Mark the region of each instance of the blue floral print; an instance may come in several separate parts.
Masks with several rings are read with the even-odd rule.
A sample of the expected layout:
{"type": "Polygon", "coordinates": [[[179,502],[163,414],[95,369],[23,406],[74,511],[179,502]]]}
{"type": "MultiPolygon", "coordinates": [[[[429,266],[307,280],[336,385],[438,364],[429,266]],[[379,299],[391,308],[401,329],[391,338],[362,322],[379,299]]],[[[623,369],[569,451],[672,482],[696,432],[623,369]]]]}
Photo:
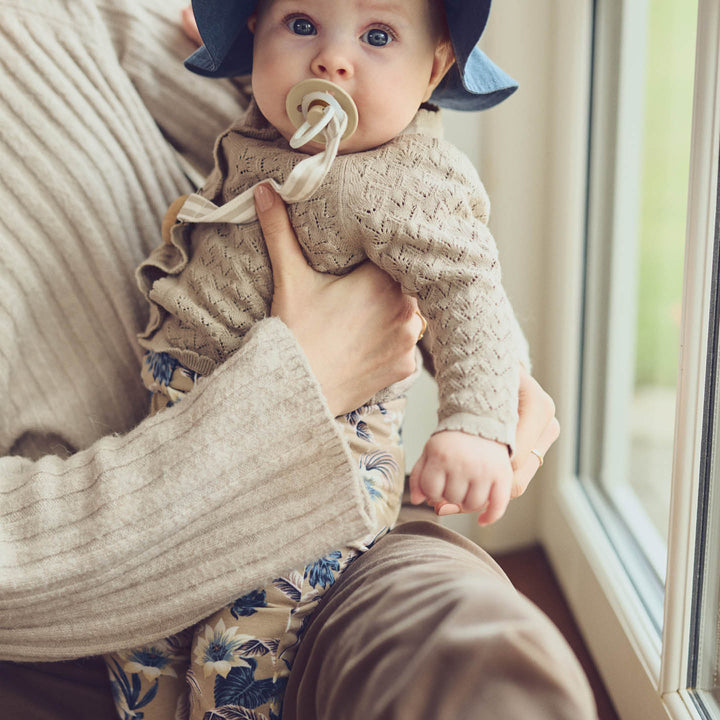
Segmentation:
{"type": "Polygon", "coordinates": [[[178,360],[166,353],[159,353],[148,351],[145,356],[145,362],[149,369],[155,381],[163,385],[169,386],[174,370],[181,365],[178,360]]]}
{"type": "Polygon", "coordinates": [[[364,484],[371,500],[377,502],[385,499],[385,492],[392,490],[393,475],[399,471],[399,466],[390,453],[378,450],[361,456],[359,462],[359,467],[364,484]]]}
{"type": "Polygon", "coordinates": [[[271,709],[269,716],[251,709],[244,708],[237,706],[222,706],[214,709],[205,713],[203,720],[280,720],[280,715],[274,714],[271,709]]]}
{"type": "Polygon", "coordinates": [[[253,639],[250,635],[238,634],[238,626],[233,626],[227,629],[221,617],[213,628],[210,624],[205,624],[204,633],[198,637],[194,650],[194,662],[203,667],[206,675],[214,671],[225,678],[234,666],[248,666],[249,662],[242,657],[239,650],[246,642],[253,639]]]}
{"type": "Polygon", "coordinates": [[[131,673],[129,677],[117,661],[113,657],[112,665],[108,665],[112,678],[111,683],[112,690],[118,709],[122,709],[123,715],[123,720],[141,720],[145,714],[141,712],[136,712],[150,703],[158,692],[158,677],[141,698],[141,681],[138,673],[131,673]]]}
{"type": "Polygon", "coordinates": [[[392,482],[393,474],[399,471],[399,465],[390,453],[378,450],[367,454],[362,455],[359,462],[361,472],[371,473],[376,472],[380,474],[388,483],[392,482]]]}
{"type": "Polygon", "coordinates": [[[176,359],[167,353],[148,351],[145,356],[144,361],[151,373],[155,381],[162,385],[169,386],[174,372],[179,368],[182,372],[194,381],[198,380],[199,374],[186,368],[176,359]]]}
{"type": "MultiPolygon", "coordinates": [[[[365,406],[346,415],[343,433],[350,446],[368,497],[373,501],[372,515],[375,519],[373,530],[341,550],[334,550],[306,565],[273,580],[270,585],[247,592],[173,644],[166,638],[165,657],[157,648],[125,653],[111,670],[116,703],[122,720],[144,720],[163,696],[164,688],[157,689],[161,674],[171,674],[173,666],[183,668],[189,691],[189,702],[197,702],[203,713],[203,720],[280,720],[284,690],[300,644],[325,591],[333,586],[346,566],[373,545],[393,524],[401,482],[402,451],[397,448],[402,412],[400,403],[393,401],[385,405],[365,406]],[[278,611],[279,621],[269,619],[268,606],[278,611]]],[[[191,384],[183,378],[195,379],[192,372],[165,353],[148,353],[143,371],[146,384],[154,383],[156,392],[172,402],[183,397],[191,384]]]]}
{"type": "MultiPolygon", "coordinates": [[[[127,653],[126,657],[127,661],[126,666],[129,665],[132,672],[144,672],[147,676],[155,677],[161,674],[169,674],[171,659],[169,652],[162,648],[157,646],[146,646],[148,647],[138,648],[127,653]]],[[[173,670],[170,674],[174,674],[173,670]]]]}
{"type": "Polygon", "coordinates": [[[270,653],[276,654],[278,649],[279,641],[275,639],[260,640],[256,638],[253,638],[242,645],[238,650],[238,655],[242,658],[246,658],[254,656],[261,656],[270,653]]]}
{"type": "Polygon", "coordinates": [[[299,580],[298,583],[293,582],[293,578],[285,577],[278,578],[273,581],[273,585],[276,587],[288,597],[295,602],[300,602],[302,595],[301,586],[302,578],[298,575],[299,580]]]}
{"type": "Polygon", "coordinates": [[[266,598],[266,594],[264,590],[254,590],[247,594],[235,600],[230,610],[232,615],[236,618],[243,616],[249,616],[255,613],[259,607],[267,607],[266,598]]]}
{"type": "Polygon", "coordinates": [[[354,427],[357,437],[366,442],[372,442],[373,436],[366,422],[360,419],[362,410],[355,410],[345,415],[345,419],[351,427],[354,427]]]}
{"type": "Polygon", "coordinates": [[[218,675],[215,680],[214,693],[214,698],[216,706],[238,706],[251,709],[258,707],[282,695],[287,681],[285,677],[278,678],[276,683],[271,677],[255,681],[254,676],[257,663],[254,659],[250,658],[247,666],[232,668],[225,678],[218,675]]]}
{"type": "Polygon", "coordinates": [[[313,589],[319,586],[324,589],[335,583],[335,577],[332,571],[339,572],[340,568],[339,560],[341,556],[341,552],[336,550],[325,556],[306,566],[305,571],[305,575],[313,589]]]}
{"type": "Polygon", "coordinates": [[[368,424],[361,420],[356,424],[356,433],[359,438],[368,442],[372,442],[372,434],[369,429],[368,424]]]}
{"type": "Polygon", "coordinates": [[[381,492],[377,489],[373,480],[371,477],[366,476],[362,478],[366,488],[366,489],[372,501],[377,501],[381,500],[383,496],[381,492]]]}

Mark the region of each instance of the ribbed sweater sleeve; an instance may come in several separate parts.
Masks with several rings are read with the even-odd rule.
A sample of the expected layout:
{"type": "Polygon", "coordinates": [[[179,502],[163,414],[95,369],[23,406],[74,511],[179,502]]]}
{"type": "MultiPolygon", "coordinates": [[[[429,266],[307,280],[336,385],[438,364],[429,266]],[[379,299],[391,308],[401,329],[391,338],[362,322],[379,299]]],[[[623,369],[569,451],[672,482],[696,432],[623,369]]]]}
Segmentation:
{"type": "Polygon", "coordinates": [[[185,0],[154,2],[150,0],[96,0],[98,17],[105,27],[120,64],[144,105],[145,112],[149,113],[172,145],[182,153],[189,162],[205,175],[212,167],[211,149],[216,138],[240,113],[248,104],[247,83],[240,80],[204,78],[185,69],[181,61],[196,49],[178,25],[181,8],[189,3],[185,0]]]}
{"type": "Polygon", "coordinates": [[[133,645],[177,631],[287,568],[297,567],[335,546],[340,532],[355,536],[366,532],[361,492],[349,468],[348,457],[328,414],[302,410],[318,405],[318,390],[289,333],[278,320],[269,320],[251,331],[245,346],[182,403],[147,420],[124,436],[108,437],[64,460],[49,455],[35,462],[18,457],[0,459],[0,578],[0,656],[11,659],[56,658],[88,654],[133,645]]]}
{"type": "MultiPolygon", "coordinates": [[[[235,355],[175,408],[144,421],[148,400],[139,378],[140,353],[135,335],[146,322],[145,302],[134,281],[133,269],[158,241],[160,219],[170,201],[189,188],[166,138],[202,149],[179,117],[161,131],[144,104],[155,76],[168,85],[158,97],[183,99],[188,91],[172,43],[151,45],[147,59],[156,69],[141,81],[128,75],[121,46],[133,33],[118,33],[121,24],[137,30],[139,17],[151,36],[167,37],[178,29],[163,14],[127,0],[102,8],[93,1],[1,0],[4,21],[0,24],[0,205],[0,391],[4,400],[0,412],[0,658],[20,660],[72,658],[140,644],[185,627],[276,574],[309,561],[365,531],[367,506],[343,443],[303,355],[286,326],[273,318],[258,325],[235,355]]],[[[184,3],[174,0],[163,13],[178,12],[184,3]]]]}

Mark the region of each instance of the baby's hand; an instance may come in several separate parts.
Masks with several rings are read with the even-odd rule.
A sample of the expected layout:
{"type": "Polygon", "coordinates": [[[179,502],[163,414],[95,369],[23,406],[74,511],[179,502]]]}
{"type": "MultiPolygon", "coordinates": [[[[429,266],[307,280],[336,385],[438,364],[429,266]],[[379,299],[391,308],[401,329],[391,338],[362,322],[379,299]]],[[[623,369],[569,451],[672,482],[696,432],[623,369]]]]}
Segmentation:
{"type": "Polygon", "coordinates": [[[505,444],[457,431],[444,431],[431,436],[410,475],[409,482],[412,504],[418,504],[426,500],[434,504],[443,501],[461,506],[464,512],[482,512],[478,519],[479,524],[489,524],[499,519],[504,513],[509,502],[513,475],[508,449],[505,444]]]}

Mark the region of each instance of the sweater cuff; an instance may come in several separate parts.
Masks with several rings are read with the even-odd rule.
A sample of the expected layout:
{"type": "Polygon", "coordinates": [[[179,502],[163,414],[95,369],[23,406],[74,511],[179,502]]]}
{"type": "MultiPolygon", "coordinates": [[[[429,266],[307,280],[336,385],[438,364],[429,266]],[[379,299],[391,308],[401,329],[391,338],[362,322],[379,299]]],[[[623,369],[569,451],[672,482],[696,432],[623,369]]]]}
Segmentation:
{"type": "MultiPolygon", "coordinates": [[[[270,385],[272,389],[272,400],[266,411],[271,417],[271,422],[277,423],[289,444],[306,447],[299,454],[305,453],[324,478],[333,477],[338,485],[330,483],[326,490],[328,503],[336,507],[337,517],[344,516],[342,521],[334,526],[332,532],[337,533],[338,526],[343,526],[346,537],[360,536],[375,525],[374,510],[363,484],[354,470],[355,464],[344,436],[330,410],[320,385],[301,346],[290,329],[278,317],[271,317],[257,323],[246,336],[245,354],[257,357],[266,352],[276,358],[266,369],[273,375],[270,385]],[[291,423],[298,424],[298,430],[291,439],[291,423]],[[352,477],[352,493],[347,493],[347,482],[352,477]],[[336,494],[341,485],[345,493],[341,500],[336,494]],[[276,377],[278,366],[282,367],[282,377],[276,377]]],[[[296,467],[294,471],[298,479],[310,484],[306,474],[307,468],[296,467]]],[[[224,369],[234,374],[233,362],[236,356],[232,356],[225,362],[224,369]]],[[[239,364],[239,381],[243,382],[247,359],[239,364]]],[[[325,534],[315,528],[315,536],[325,534]]],[[[327,510],[318,510],[324,515],[327,510]]]]}

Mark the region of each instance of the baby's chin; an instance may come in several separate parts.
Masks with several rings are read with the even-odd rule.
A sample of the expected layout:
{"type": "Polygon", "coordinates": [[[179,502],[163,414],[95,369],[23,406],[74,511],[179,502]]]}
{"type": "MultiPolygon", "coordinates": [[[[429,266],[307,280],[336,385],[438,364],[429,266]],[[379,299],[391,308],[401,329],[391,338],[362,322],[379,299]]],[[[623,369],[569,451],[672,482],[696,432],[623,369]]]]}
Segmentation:
{"type": "MultiPolygon", "coordinates": [[[[367,139],[353,136],[340,143],[338,151],[338,155],[357,153],[372,150],[386,143],[391,138],[374,139],[367,139]]],[[[312,155],[322,152],[326,148],[325,143],[320,143],[315,141],[311,141],[297,149],[301,152],[312,155]]]]}

